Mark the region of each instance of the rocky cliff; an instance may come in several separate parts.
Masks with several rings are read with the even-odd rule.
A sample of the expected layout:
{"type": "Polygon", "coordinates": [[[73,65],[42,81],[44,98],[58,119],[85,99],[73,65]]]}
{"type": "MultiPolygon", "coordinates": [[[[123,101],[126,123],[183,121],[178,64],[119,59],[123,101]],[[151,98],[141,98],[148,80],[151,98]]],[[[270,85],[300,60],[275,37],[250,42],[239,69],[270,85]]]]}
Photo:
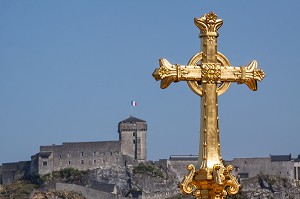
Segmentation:
{"type": "MultiPolygon", "coordinates": [[[[0,199],[16,198],[20,199],[31,198],[37,199],[42,198],[72,198],[81,199],[85,198],[89,199],[104,198],[129,198],[158,199],[170,199],[193,198],[189,196],[183,196],[179,193],[178,184],[180,181],[178,171],[171,167],[162,169],[164,168],[152,163],[146,163],[134,166],[106,166],[90,171],[79,171],[72,169],[65,169],[59,172],[55,172],[44,176],[27,176],[21,181],[16,182],[8,186],[4,186],[0,187],[0,199]],[[57,184],[66,189],[73,187],[73,189],[67,190],[57,189],[57,184]],[[92,190],[99,191],[91,194],[92,190]],[[72,184],[76,186],[67,186],[72,184]]],[[[241,185],[241,192],[234,196],[227,196],[228,199],[281,199],[300,199],[300,188],[299,184],[288,180],[288,179],[260,174],[256,177],[242,180],[241,185]]]]}
{"type": "Polygon", "coordinates": [[[258,175],[258,176],[248,179],[243,180],[241,184],[242,185],[241,190],[241,194],[242,198],[246,198],[265,199],[300,199],[300,189],[299,182],[294,182],[285,178],[280,177],[276,176],[272,176],[261,174],[258,175]]]}

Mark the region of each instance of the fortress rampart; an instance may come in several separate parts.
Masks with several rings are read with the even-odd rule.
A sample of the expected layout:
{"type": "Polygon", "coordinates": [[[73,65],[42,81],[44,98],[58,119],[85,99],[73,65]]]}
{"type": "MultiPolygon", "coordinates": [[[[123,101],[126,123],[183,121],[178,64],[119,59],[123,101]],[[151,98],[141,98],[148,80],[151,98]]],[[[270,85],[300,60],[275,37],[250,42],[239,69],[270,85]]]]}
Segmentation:
{"type": "Polygon", "coordinates": [[[94,169],[104,165],[119,165],[121,161],[122,163],[121,144],[119,141],[106,141],[102,142],[89,142],[67,143],[63,143],[62,145],[42,146],[40,148],[40,152],[37,156],[38,160],[38,174],[44,174],[49,173],[53,171],[58,171],[65,168],[75,168],[79,170],[83,170],[94,169]]]}

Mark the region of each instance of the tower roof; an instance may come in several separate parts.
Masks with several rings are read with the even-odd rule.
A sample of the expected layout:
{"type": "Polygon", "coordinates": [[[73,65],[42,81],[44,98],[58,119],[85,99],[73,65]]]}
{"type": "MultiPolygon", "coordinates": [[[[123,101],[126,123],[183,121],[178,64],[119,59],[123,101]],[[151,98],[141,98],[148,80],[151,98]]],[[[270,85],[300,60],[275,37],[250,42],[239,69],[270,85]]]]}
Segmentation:
{"type": "Polygon", "coordinates": [[[130,116],[130,117],[120,122],[121,123],[128,123],[143,122],[147,122],[145,121],[132,116],[130,116]]]}

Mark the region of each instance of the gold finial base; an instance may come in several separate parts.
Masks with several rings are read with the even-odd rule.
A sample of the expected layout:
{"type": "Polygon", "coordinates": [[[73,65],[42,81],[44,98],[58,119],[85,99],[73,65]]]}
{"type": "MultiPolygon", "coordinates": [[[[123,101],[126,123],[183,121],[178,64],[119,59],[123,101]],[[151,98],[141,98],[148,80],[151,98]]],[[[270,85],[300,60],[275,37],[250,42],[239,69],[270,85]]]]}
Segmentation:
{"type": "Polygon", "coordinates": [[[237,193],[239,189],[239,185],[235,177],[231,173],[234,167],[230,165],[225,168],[223,165],[218,164],[214,165],[212,172],[207,169],[200,169],[196,171],[194,166],[191,164],[186,168],[190,171],[189,174],[184,177],[184,179],[180,185],[181,192],[184,194],[192,194],[197,199],[224,199],[227,194],[232,195],[237,193]]]}

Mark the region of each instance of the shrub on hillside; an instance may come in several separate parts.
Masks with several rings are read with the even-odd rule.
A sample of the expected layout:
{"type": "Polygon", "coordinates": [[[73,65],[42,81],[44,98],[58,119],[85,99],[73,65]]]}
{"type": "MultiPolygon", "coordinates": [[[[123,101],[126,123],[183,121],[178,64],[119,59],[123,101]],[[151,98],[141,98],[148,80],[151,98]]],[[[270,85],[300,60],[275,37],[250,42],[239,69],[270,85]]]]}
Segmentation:
{"type": "Polygon", "coordinates": [[[146,164],[140,163],[139,165],[134,167],[133,170],[133,174],[137,174],[137,173],[150,175],[154,177],[159,177],[164,178],[163,172],[161,170],[158,166],[151,164],[146,164]]]}

